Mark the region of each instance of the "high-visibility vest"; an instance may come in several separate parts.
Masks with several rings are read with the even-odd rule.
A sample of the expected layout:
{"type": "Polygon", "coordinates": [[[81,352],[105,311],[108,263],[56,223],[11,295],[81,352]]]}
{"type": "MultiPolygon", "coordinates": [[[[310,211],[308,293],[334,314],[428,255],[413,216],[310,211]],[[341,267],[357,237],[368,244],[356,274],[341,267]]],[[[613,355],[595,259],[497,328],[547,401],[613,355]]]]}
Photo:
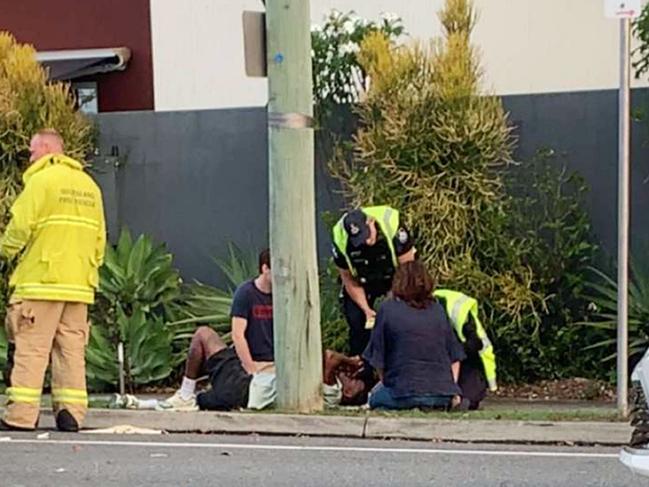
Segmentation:
{"type": "MultiPolygon", "coordinates": [[[[389,247],[394,267],[398,267],[398,259],[393,241],[398,232],[399,220],[399,212],[388,206],[375,206],[371,207],[362,208],[363,213],[375,220],[381,232],[385,237],[389,247]]],[[[356,276],[357,272],[347,251],[347,246],[349,237],[344,227],[344,221],[346,214],[333,226],[333,241],[341,254],[345,259],[352,275],[356,276]]]]}
{"type": "Polygon", "coordinates": [[[476,326],[477,334],[482,342],[483,346],[479,353],[484,369],[485,374],[490,390],[494,392],[497,388],[496,373],[496,361],[493,346],[488,337],[486,332],[479,319],[478,314],[478,304],[477,300],[460,292],[450,290],[440,289],[433,292],[436,297],[444,299],[446,303],[446,312],[459,339],[463,343],[467,342],[463,332],[463,328],[470,314],[476,326]]]}

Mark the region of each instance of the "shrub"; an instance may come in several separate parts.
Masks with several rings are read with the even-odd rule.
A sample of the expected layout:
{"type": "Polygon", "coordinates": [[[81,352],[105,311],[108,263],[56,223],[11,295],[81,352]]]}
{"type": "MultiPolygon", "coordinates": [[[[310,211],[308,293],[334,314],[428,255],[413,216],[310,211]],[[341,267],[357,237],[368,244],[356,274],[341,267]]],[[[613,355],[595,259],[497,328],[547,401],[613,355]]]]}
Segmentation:
{"type": "Polygon", "coordinates": [[[633,53],[635,60],[632,64],[635,71],[636,78],[639,78],[644,75],[649,71],[649,5],[645,5],[639,18],[633,22],[633,33],[638,41],[633,53]]]}
{"type": "MultiPolygon", "coordinates": [[[[614,360],[617,356],[616,350],[617,338],[617,280],[601,270],[592,267],[592,277],[588,285],[588,296],[591,301],[591,313],[588,319],[580,324],[600,332],[598,339],[583,349],[587,352],[598,351],[602,353],[602,362],[608,362],[614,360]]],[[[646,261],[632,258],[630,274],[629,291],[628,324],[629,359],[632,364],[636,363],[646,351],[649,346],[649,269],[646,261]]]]}
{"type": "Polygon", "coordinates": [[[584,201],[588,188],[578,173],[568,171],[564,163],[550,149],[539,153],[533,161],[522,163],[509,169],[506,175],[507,191],[510,196],[507,214],[508,235],[522,242],[523,260],[533,271],[534,279],[531,287],[544,298],[544,309],[539,322],[529,322],[524,328],[512,328],[504,324],[497,327],[497,343],[500,348],[517,351],[500,357],[501,365],[515,379],[520,380],[560,378],[577,376],[604,377],[599,361],[600,355],[595,352],[584,354],[582,348],[593,340],[593,333],[575,324],[586,316],[589,302],[585,295],[589,277],[588,267],[593,264],[597,251],[584,201]]]}
{"type": "Polygon", "coordinates": [[[221,289],[213,287],[197,281],[193,283],[183,286],[180,297],[170,308],[170,314],[172,321],[169,326],[173,328],[176,340],[186,341],[192,336],[197,325],[209,325],[219,333],[228,342],[230,338],[231,319],[230,314],[233,295],[237,287],[245,281],[258,276],[258,257],[256,253],[243,251],[232,243],[228,247],[228,256],[224,259],[215,259],[215,263],[226,279],[225,288],[221,289]]]}
{"type": "Polygon", "coordinates": [[[167,378],[184,357],[173,354],[171,343],[174,335],[164,324],[161,317],[144,312],[142,308],[136,306],[129,316],[118,306],[115,321],[117,330],[102,326],[93,326],[89,343],[86,353],[88,380],[92,386],[102,389],[113,386],[119,381],[119,365],[116,359],[117,343],[122,342],[124,346],[125,380],[126,389],[132,392],[136,386],[154,383],[167,378]]]}
{"type": "Polygon", "coordinates": [[[102,388],[114,386],[118,381],[117,347],[121,341],[125,345],[125,385],[131,392],[136,385],[144,385],[168,377],[177,363],[184,359],[182,355],[174,355],[172,347],[173,333],[165,325],[165,310],[178,298],[180,291],[180,278],[177,271],[172,267],[172,255],[161,245],[154,245],[149,237],[141,235],[134,242],[128,230],[123,230],[115,248],[107,246],[105,262],[100,271],[100,281],[96,304],[92,313],[93,323],[89,345],[86,352],[88,378],[92,386],[102,388]]]}
{"type": "Polygon", "coordinates": [[[344,352],[348,352],[348,325],[342,313],[340,300],[341,284],[338,271],[333,261],[329,261],[327,265],[320,273],[320,294],[321,316],[322,340],[324,350],[329,349],[344,352]]]}
{"type": "Polygon", "coordinates": [[[357,56],[361,43],[369,33],[379,32],[392,42],[405,33],[400,17],[388,14],[383,15],[379,23],[358,18],[353,12],[344,13],[334,10],[326,17],[322,26],[313,26],[312,35],[313,88],[316,115],[321,119],[329,115],[334,106],[352,104],[358,102],[367,88],[366,81],[366,73],[357,56]]]}

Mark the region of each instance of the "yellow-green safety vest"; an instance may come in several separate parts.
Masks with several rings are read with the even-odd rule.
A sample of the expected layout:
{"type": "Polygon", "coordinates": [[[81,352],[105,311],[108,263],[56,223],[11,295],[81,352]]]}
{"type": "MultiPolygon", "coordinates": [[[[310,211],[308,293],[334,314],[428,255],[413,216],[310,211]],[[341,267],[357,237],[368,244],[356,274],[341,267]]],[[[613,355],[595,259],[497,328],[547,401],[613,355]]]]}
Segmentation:
{"type": "MultiPolygon", "coordinates": [[[[377,223],[379,228],[387,240],[391,254],[394,267],[398,267],[398,259],[393,241],[398,231],[399,221],[399,212],[388,206],[374,206],[372,207],[366,207],[361,209],[365,215],[374,219],[377,223]]],[[[352,275],[356,277],[357,273],[347,252],[347,246],[349,237],[344,227],[344,221],[346,214],[333,226],[333,241],[341,254],[345,259],[352,275]]]]}
{"type": "Polygon", "coordinates": [[[497,388],[496,373],[496,361],[493,346],[489,339],[485,330],[478,317],[478,304],[477,300],[460,292],[450,290],[440,289],[434,292],[435,296],[446,300],[446,308],[447,314],[456,332],[458,337],[463,344],[466,340],[463,331],[463,327],[467,320],[470,314],[473,319],[476,326],[478,337],[482,340],[483,346],[479,353],[484,369],[485,374],[490,390],[494,392],[497,388]]]}

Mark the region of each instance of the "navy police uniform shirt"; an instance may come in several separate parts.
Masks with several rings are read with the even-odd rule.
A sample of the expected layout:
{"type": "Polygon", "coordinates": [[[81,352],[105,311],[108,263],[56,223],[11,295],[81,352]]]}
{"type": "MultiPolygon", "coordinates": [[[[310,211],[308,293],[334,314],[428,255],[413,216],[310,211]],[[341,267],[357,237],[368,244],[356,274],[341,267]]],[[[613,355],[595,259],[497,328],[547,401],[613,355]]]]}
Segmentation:
{"type": "MultiPolygon", "coordinates": [[[[376,295],[383,295],[390,289],[395,270],[388,243],[377,223],[377,242],[372,246],[363,245],[357,248],[352,247],[348,242],[347,253],[357,273],[357,281],[367,290],[376,295]]],[[[394,238],[393,243],[397,256],[401,256],[407,253],[413,248],[414,244],[411,234],[405,226],[400,226],[394,238]]],[[[337,268],[349,270],[347,260],[334,243],[332,249],[333,258],[337,268]]]]}

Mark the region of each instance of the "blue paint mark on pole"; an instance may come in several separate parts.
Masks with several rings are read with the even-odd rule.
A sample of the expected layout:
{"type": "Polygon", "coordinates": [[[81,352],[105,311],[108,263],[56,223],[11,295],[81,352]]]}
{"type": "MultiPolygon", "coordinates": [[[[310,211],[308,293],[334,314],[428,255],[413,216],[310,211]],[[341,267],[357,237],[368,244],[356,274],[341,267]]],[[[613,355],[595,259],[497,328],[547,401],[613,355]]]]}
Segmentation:
{"type": "Polygon", "coordinates": [[[274,61],[276,64],[280,64],[283,62],[284,58],[283,54],[279,53],[277,53],[274,57],[274,61]]]}

